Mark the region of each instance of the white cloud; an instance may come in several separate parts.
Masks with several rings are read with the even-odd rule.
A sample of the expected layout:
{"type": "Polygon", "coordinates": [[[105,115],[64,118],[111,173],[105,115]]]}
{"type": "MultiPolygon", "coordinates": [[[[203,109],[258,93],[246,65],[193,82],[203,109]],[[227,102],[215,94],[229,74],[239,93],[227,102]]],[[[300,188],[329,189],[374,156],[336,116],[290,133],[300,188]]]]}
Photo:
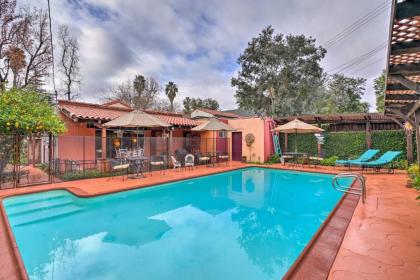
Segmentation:
{"type": "MultiPolygon", "coordinates": [[[[71,26],[79,38],[81,49],[81,67],[83,74],[83,85],[81,97],[90,100],[95,99],[95,94],[115,82],[124,80],[138,73],[158,79],[162,85],[171,79],[179,85],[179,103],[184,96],[211,97],[218,99],[224,109],[235,107],[234,89],[230,87],[230,79],[236,72],[236,59],[246,46],[247,42],[269,24],[273,25],[276,31],[287,34],[303,34],[317,38],[317,43],[324,42],[378,5],[381,1],[346,0],[340,1],[318,1],[232,0],[228,1],[180,0],[171,1],[137,0],[74,0],[70,1],[51,1],[54,25],[65,23],[71,26]]],[[[327,57],[322,63],[326,69],[333,68],[368,51],[387,39],[389,15],[387,11],[338,45],[328,51],[327,57]]],[[[380,73],[384,63],[378,62],[359,72],[359,76],[371,79],[380,73]]],[[[368,92],[365,99],[374,104],[373,88],[368,84],[368,92]]],[[[45,5],[45,1],[39,0],[33,4],[45,5]]],[[[383,57],[385,62],[385,52],[375,57],[383,57]]],[[[361,68],[369,62],[360,65],[361,68]]]]}

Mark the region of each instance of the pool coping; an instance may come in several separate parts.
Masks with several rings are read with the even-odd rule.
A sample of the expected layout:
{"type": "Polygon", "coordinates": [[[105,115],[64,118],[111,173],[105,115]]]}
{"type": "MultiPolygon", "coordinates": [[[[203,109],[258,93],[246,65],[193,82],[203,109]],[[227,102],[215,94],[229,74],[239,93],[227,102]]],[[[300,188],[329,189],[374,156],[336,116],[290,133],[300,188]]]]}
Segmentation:
{"type": "MultiPolygon", "coordinates": [[[[25,268],[23,260],[19,250],[11,227],[9,223],[7,215],[3,205],[3,199],[10,197],[31,194],[48,191],[61,190],[67,191],[78,197],[85,198],[94,197],[116,193],[133,190],[151,187],[163,184],[176,182],[224,173],[238,170],[251,168],[255,167],[271,169],[277,170],[292,171],[303,173],[312,173],[336,175],[338,173],[327,171],[317,171],[292,168],[288,168],[280,166],[271,166],[255,164],[248,164],[244,166],[229,167],[225,170],[217,172],[217,171],[204,174],[198,174],[175,179],[173,178],[165,181],[152,183],[146,183],[143,185],[130,186],[116,190],[111,190],[93,194],[76,187],[60,187],[44,190],[28,190],[18,194],[8,194],[1,196],[0,194],[0,207],[1,217],[0,226],[5,228],[11,249],[13,253],[13,257],[16,261],[19,278],[25,280],[29,280],[29,277],[25,268]]],[[[344,194],[337,203],[334,208],[320,226],[317,231],[285,274],[281,279],[302,279],[300,278],[295,278],[296,273],[301,266],[303,262],[307,260],[308,255],[311,249],[315,247],[319,241],[319,237],[326,228],[328,223],[334,216],[342,205],[345,198],[349,196],[348,194],[344,194]]],[[[337,247],[333,256],[332,261],[327,270],[322,271],[328,275],[334,260],[338,252],[354,211],[358,203],[356,203],[345,228],[340,237],[340,243],[337,247]]],[[[326,278],[319,278],[320,279],[327,279],[326,278]]],[[[313,279],[319,279],[317,278],[310,278],[313,279]]]]}

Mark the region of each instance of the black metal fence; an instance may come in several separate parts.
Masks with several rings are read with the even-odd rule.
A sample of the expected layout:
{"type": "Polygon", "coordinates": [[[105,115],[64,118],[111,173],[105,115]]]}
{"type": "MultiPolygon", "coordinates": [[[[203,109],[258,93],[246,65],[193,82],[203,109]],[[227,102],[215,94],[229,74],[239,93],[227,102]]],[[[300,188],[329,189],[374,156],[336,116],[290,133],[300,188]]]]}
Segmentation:
{"type": "Polygon", "coordinates": [[[96,136],[62,136],[54,137],[48,136],[0,136],[0,188],[7,188],[72,180],[108,176],[113,161],[123,161],[125,157],[140,155],[147,159],[144,166],[145,171],[149,171],[152,166],[149,162],[156,161],[163,161],[163,168],[172,168],[172,157],[183,164],[186,155],[191,153],[194,157],[194,164],[197,165],[209,163],[199,159],[207,157],[216,162],[230,160],[230,138],[175,137],[117,137],[113,136],[104,138],[96,136]]]}

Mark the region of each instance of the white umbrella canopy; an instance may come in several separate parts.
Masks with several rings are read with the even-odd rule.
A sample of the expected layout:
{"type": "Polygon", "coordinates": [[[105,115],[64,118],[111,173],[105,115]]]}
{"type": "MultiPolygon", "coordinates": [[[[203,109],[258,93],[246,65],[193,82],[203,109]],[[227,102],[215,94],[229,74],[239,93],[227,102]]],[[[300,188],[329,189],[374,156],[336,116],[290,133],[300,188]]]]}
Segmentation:
{"type": "Polygon", "coordinates": [[[211,119],[191,129],[193,131],[232,131],[237,130],[226,124],[214,118],[211,119]]]}
{"type": "Polygon", "coordinates": [[[103,126],[108,127],[121,127],[134,128],[145,127],[147,128],[168,127],[172,126],[170,124],[154,116],[138,110],[129,112],[111,121],[104,124],[103,126]]]}
{"type": "Polygon", "coordinates": [[[296,118],[296,119],[293,120],[283,125],[278,126],[271,131],[273,131],[287,133],[319,133],[324,131],[325,130],[318,127],[301,121],[296,118]]]}
{"type": "MultiPolygon", "coordinates": [[[[275,132],[300,134],[307,133],[319,133],[324,131],[324,129],[318,127],[313,125],[308,124],[295,118],[295,119],[283,125],[278,126],[275,128],[271,130],[275,132]]],[[[295,136],[295,152],[297,152],[297,140],[295,136]]]]}
{"type": "Polygon", "coordinates": [[[213,146],[212,148],[214,153],[216,151],[215,136],[215,131],[232,131],[237,130],[227,124],[218,120],[215,118],[211,118],[211,119],[191,129],[193,131],[213,131],[213,146]]]}

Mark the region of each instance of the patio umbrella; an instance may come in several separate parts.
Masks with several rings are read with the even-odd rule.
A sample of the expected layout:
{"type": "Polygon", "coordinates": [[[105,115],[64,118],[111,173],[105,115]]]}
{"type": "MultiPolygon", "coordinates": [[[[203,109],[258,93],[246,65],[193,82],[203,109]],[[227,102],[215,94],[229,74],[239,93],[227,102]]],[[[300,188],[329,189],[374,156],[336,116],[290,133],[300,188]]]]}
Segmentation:
{"type": "MultiPolygon", "coordinates": [[[[129,112],[118,117],[111,121],[104,124],[103,127],[118,127],[133,128],[137,128],[137,139],[138,137],[138,128],[142,127],[143,128],[166,128],[171,126],[170,124],[152,115],[139,110],[134,110],[136,111],[129,112]]],[[[138,138],[137,140],[137,147],[138,145],[138,138]]]]}
{"type": "MultiPolygon", "coordinates": [[[[324,129],[322,129],[316,126],[309,124],[306,123],[295,118],[295,119],[283,125],[278,126],[271,131],[277,132],[290,133],[300,134],[307,133],[319,133],[324,131],[324,129]]],[[[295,137],[295,152],[297,152],[297,137],[295,137]]]]}
{"type": "Polygon", "coordinates": [[[215,147],[215,132],[218,131],[234,131],[235,129],[227,124],[218,120],[215,118],[211,118],[211,119],[191,129],[193,131],[213,131],[213,150],[215,147]]]}
{"type": "Polygon", "coordinates": [[[129,112],[118,117],[111,121],[104,124],[105,127],[123,127],[132,128],[145,127],[149,128],[162,127],[170,127],[170,124],[154,116],[138,110],[134,110],[136,111],[129,112]]]}

